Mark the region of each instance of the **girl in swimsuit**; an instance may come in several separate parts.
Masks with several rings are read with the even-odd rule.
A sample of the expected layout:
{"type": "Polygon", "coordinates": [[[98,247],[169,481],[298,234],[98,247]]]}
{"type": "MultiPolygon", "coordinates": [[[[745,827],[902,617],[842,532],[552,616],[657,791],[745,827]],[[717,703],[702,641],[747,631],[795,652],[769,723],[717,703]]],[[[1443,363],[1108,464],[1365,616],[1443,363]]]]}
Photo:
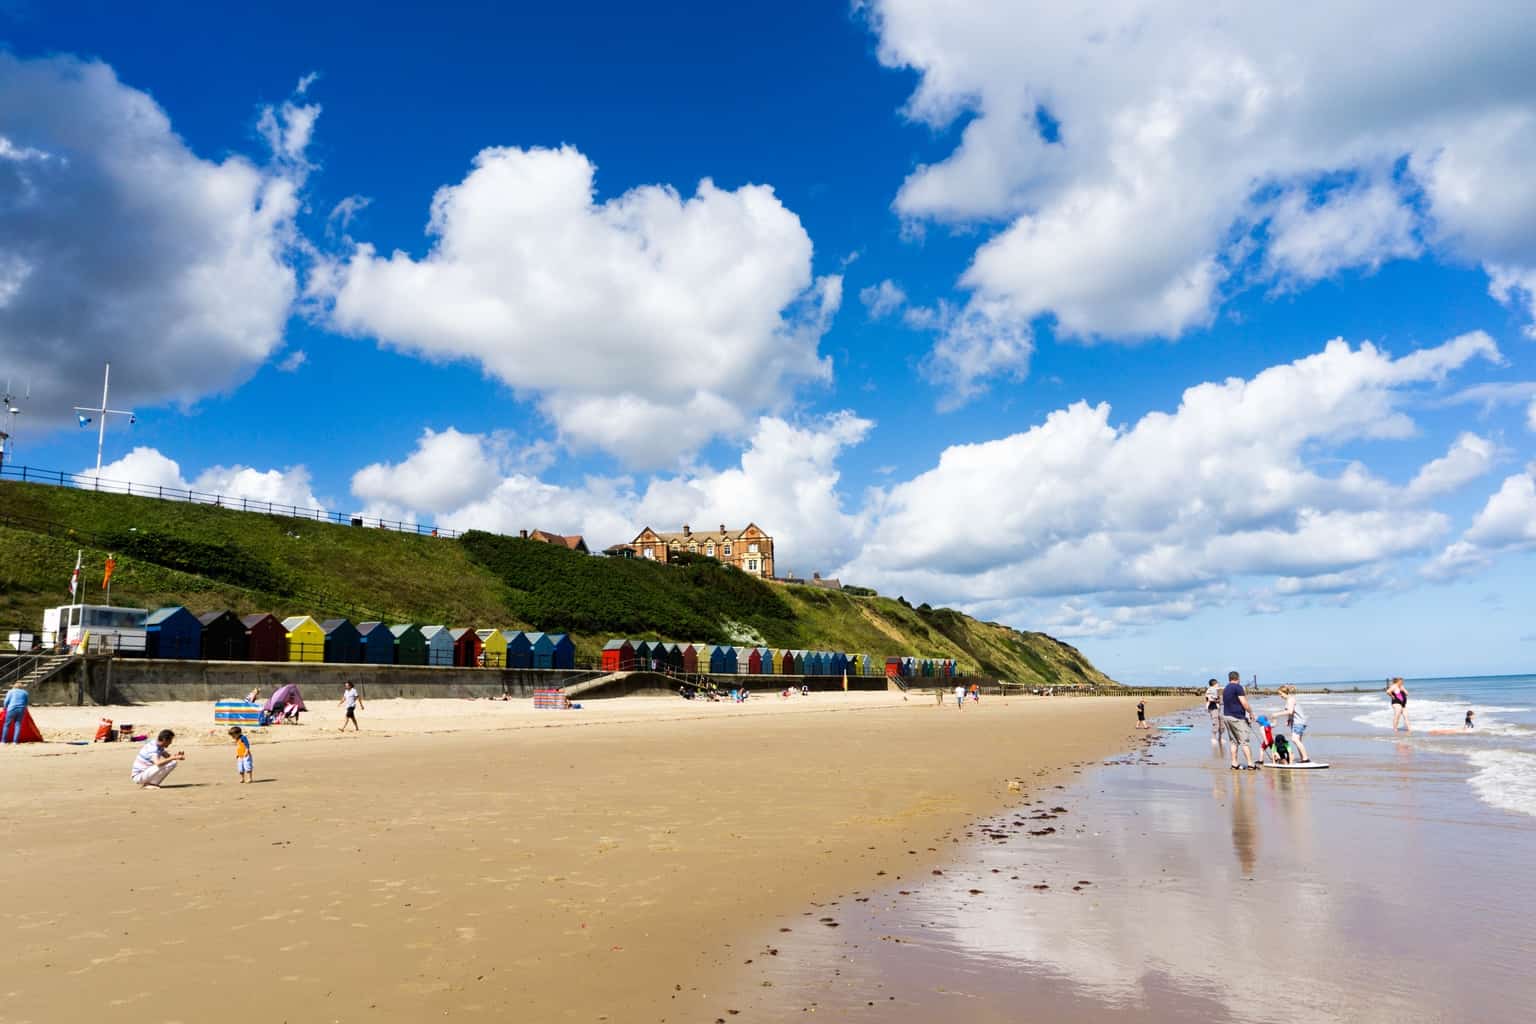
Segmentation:
{"type": "Polygon", "coordinates": [[[1397,732],[1401,722],[1402,731],[1411,731],[1406,707],[1408,697],[1401,677],[1394,677],[1387,690],[1393,711],[1393,730],[1397,732]]]}

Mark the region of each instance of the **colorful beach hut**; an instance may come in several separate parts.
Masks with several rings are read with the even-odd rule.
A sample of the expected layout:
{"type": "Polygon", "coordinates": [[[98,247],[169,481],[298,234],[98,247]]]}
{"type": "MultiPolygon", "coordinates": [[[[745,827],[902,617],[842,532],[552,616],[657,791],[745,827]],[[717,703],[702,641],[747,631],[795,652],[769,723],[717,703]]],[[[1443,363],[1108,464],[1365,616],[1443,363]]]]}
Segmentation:
{"type": "Polygon", "coordinates": [[[758,648],[752,648],[747,659],[747,673],[755,675],[762,674],[762,651],[758,648]]]}
{"type": "Polygon", "coordinates": [[[736,674],[738,670],[736,650],[732,647],[720,645],[709,648],[709,662],[711,674],[736,674]]]}
{"type": "Polygon", "coordinates": [[[276,617],[266,612],[242,616],[241,623],[246,635],[246,656],[249,661],[272,662],[288,660],[286,630],[276,617]]]}
{"type": "Polygon", "coordinates": [[[574,641],[567,635],[562,633],[548,634],[551,645],[551,668],[570,670],[575,668],[575,648],[574,641]]]}
{"type": "Polygon", "coordinates": [[[247,640],[245,628],[239,616],[229,610],[208,612],[197,616],[200,626],[200,657],[204,660],[247,660],[247,640]]]}
{"type": "Polygon", "coordinates": [[[504,631],[497,629],[477,630],[477,635],[480,641],[483,654],[482,662],[485,667],[492,668],[501,668],[506,666],[506,637],[504,631]]]}
{"type": "Polygon", "coordinates": [[[324,661],[325,641],[325,634],[319,623],[308,615],[287,617],[281,622],[287,638],[287,660],[293,662],[320,662],[324,661]]]}
{"type": "Polygon", "coordinates": [[[524,631],[506,631],[507,649],[507,668],[526,669],[533,667],[532,645],[529,639],[529,634],[524,631]]]}
{"type": "Polygon", "coordinates": [[[750,654],[752,649],[744,646],[734,646],[736,672],[739,674],[750,674],[750,654]]]}
{"type": "Polygon", "coordinates": [[[370,621],[359,624],[357,628],[362,662],[370,664],[395,664],[395,634],[387,625],[379,621],[370,621]]]}
{"type": "Polygon", "coordinates": [[[533,632],[527,634],[531,649],[534,669],[553,669],[553,642],[548,634],[541,632],[533,632]]]}
{"type": "Polygon", "coordinates": [[[185,607],[171,606],[158,609],[148,615],[145,621],[146,655],[151,658],[182,659],[197,659],[201,652],[201,623],[185,607]]]}
{"type": "Polygon", "coordinates": [[[764,647],[758,649],[760,658],[760,670],[762,674],[767,675],[778,674],[778,665],[776,652],[772,649],[764,647]]]}
{"type": "Polygon", "coordinates": [[[848,670],[848,659],[845,653],[837,652],[833,652],[830,656],[828,664],[828,674],[837,677],[843,676],[848,670]]]}
{"type": "Polygon", "coordinates": [[[699,670],[699,653],[701,645],[689,643],[681,645],[682,671],[687,674],[696,674],[699,670]]]}
{"type": "Polygon", "coordinates": [[[449,630],[453,643],[453,665],[460,667],[479,667],[482,647],[477,631],[466,626],[449,630]]]}
{"type": "Polygon", "coordinates": [[[427,665],[437,667],[446,667],[454,665],[454,641],[450,630],[445,625],[430,625],[422,627],[421,632],[426,644],[427,665]]]}
{"type": "Polygon", "coordinates": [[[613,639],[604,645],[600,657],[600,663],[603,670],[612,672],[619,671],[627,671],[633,668],[634,662],[634,650],[632,645],[627,639],[613,639]]]}
{"type": "Polygon", "coordinates": [[[781,652],[780,661],[780,674],[785,675],[793,675],[798,674],[796,663],[795,655],[793,650],[785,650],[781,652]]]}
{"type": "Polygon", "coordinates": [[[346,618],[334,618],[321,621],[320,625],[325,637],[323,647],[323,660],[328,663],[345,664],[355,664],[364,661],[360,634],[357,628],[346,618]]]}
{"type": "Polygon", "coordinates": [[[389,627],[389,631],[394,639],[394,663],[401,665],[428,665],[427,642],[420,626],[412,624],[396,624],[389,627]]]}

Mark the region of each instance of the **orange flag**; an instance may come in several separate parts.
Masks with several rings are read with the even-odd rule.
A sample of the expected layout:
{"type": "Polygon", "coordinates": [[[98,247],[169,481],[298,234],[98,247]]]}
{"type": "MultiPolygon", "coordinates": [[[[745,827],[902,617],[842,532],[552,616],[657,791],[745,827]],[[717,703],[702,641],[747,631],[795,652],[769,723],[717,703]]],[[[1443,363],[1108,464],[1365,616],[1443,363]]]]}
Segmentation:
{"type": "Polygon", "coordinates": [[[115,568],[115,559],[110,553],[105,563],[104,575],[101,587],[104,591],[109,586],[112,575],[115,568]]]}

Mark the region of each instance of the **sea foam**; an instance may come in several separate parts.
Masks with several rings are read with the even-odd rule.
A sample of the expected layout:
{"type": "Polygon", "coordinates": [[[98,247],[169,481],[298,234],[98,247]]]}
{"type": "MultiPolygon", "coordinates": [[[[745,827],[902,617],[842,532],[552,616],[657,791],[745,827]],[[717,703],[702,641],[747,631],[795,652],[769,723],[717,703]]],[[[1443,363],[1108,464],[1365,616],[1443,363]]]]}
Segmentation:
{"type": "Polygon", "coordinates": [[[1468,759],[1478,771],[1469,779],[1473,789],[1484,802],[1507,811],[1536,816],[1536,754],[1523,751],[1499,749],[1473,752],[1467,755],[1468,759]]]}

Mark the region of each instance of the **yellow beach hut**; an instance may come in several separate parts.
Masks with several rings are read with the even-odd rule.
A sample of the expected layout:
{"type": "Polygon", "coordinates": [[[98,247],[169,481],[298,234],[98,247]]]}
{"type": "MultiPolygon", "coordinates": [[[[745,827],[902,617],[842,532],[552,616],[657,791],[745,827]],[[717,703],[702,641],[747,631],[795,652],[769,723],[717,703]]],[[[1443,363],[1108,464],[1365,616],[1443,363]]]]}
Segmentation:
{"type": "Polygon", "coordinates": [[[325,632],[317,621],[306,615],[285,618],[282,623],[288,642],[288,660],[292,662],[324,662],[325,642],[325,632]]]}
{"type": "Polygon", "coordinates": [[[507,641],[504,631],[495,629],[476,630],[476,632],[482,643],[483,666],[490,668],[502,668],[507,666],[507,641]]]}

